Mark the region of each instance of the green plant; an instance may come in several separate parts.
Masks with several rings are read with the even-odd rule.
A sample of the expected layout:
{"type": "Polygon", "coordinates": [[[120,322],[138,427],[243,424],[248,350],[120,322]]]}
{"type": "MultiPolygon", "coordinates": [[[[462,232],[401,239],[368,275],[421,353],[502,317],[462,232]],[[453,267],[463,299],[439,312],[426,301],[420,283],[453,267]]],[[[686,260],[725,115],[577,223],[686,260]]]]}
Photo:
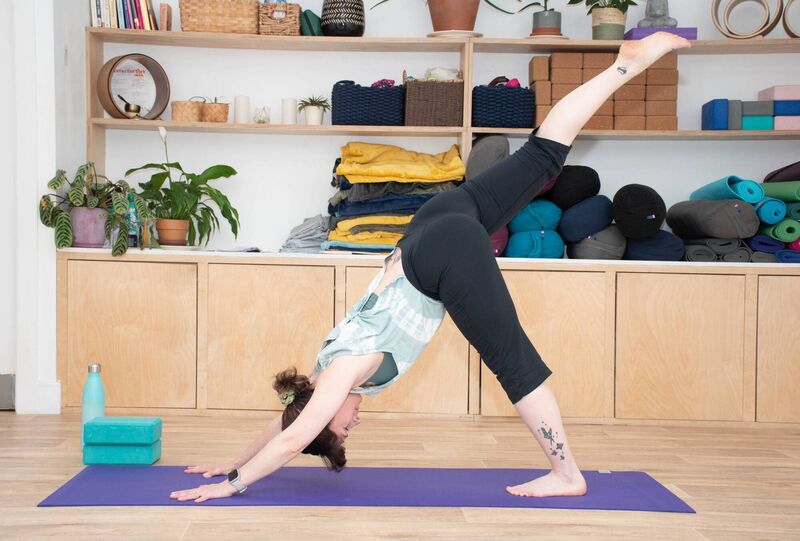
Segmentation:
{"type": "Polygon", "coordinates": [[[190,245],[203,243],[207,244],[212,233],[219,228],[219,221],[215,209],[210,205],[213,203],[230,225],[232,233],[237,237],[240,225],[239,214],[224,194],[210,185],[211,181],[230,177],[238,173],[232,167],[225,165],[213,165],[199,174],[189,173],[183,170],[179,162],[169,162],[166,130],[162,127],[159,131],[164,146],[166,161],[162,163],[152,163],[126,171],[126,177],[136,172],[146,170],[157,170],[151,176],[149,181],[138,184],[143,190],[141,194],[156,218],[166,219],[189,220],[188,240],[190,245]],[[179,173],[177,179],[173,178],[173,173],[179,173]]]}
{"type": "Polygon", "coordinates": [[[49,189],[62,192],[43,195],[39,202],[39,216],[42,224],[54,229],[56,248],[64,248],[72,246],[74,238],[70,209],[78,207],[98,208],[106,210],[105,237],[110,240],[113,231],[118,229],[118,236],[112,247],[112,255],[117,256],[124,254],[129,248],[127,231],[130,224],[129,213],[129,196],[132,200],[137,213],[141,219],[149,218],[149,210],[144,199],[133,191],[124,179],[113,183],[105,176],[97,174],[93,162],[79,166],[72,181],[68,179],[65,170],[57,170],[56,174],[47,184],[49,189]]]}
{"type": "Polygon", "coordinates": [[[627,12],[629,7],[638,5],[634,0],[568,0],[568,5],[575,5],[585,3],[589,9],[587,13],[589,15],[595,8],[616,8],[623,12],[627,12]]]}
{"type": "Polygon", "coordinates": [[[327,98],[322,96],[313,96],[306,98],[302,100],[298,103],[298,111],[302,111],[306,107],[319,107],[326,111],[330,110],[330,104],[327,98]]]}
{"type": "MultiPolygon", "coordinates": [[[[532,2],[526,5],[517,11],[510,11],[499,6],[492,0],[482,0],[495,9],[504,13],[512,15],[523,11],[531,7],[543,5],[539,2],[532,2]]],[[[373,9],[384,3],[390,0],[380,0],[370,8],[373,9]]],[[[544,9],[548,11],[547,4],[548,0],[544,0],[544,9]]],[[[517,2],[522,3],[524,0],[517,0],[517,2]]]]}

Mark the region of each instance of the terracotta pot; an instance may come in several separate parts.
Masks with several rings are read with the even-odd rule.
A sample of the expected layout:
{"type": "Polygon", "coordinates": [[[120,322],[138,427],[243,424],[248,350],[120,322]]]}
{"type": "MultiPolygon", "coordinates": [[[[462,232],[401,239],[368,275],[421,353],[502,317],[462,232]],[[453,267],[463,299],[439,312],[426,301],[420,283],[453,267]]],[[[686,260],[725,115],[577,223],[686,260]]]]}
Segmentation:
{"type": "Polygon", "coordinates": [[[480,2],[480,0],[429,0],[428,4],[434,31],[460,30],[465,31],[473,31],[480,2]]]}
{"type": "Polygon", "coordinates": [[[627,14],[616,8],[596,8],[592,10],[592,23],[593,39],[600,40],[621,40],[624,38],[626,19],[627,14]]]}
{"type": "Polygon", "coordinates": [[[163,245],[178,246],[186,245],[189,225],[189,220],[157,219],[156,226],[158,233],[158,242],[163,245]]]}
{"type": "Polygon", "coordinates": [[[76,247],[93,248],[103,248],[105,241],[105,224],[107,215],[107,211],[102,208],[75,207],[70,210],[73,232],[73,242],[72,246],[76,247]]]}

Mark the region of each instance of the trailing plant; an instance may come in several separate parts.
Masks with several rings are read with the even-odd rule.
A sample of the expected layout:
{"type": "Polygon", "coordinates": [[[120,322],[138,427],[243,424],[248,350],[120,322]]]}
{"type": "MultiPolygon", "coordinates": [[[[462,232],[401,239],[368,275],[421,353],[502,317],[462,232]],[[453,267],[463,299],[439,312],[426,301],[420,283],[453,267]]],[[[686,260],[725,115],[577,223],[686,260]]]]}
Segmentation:
{"type": "Polygon", "coordinates": [[[306,98],[302,100],[298,103],[298,111],[302,111],[305,107],[319,107],[326,111],[330,110],[331,106],[327,98],[322,96],[313,96],[306,98]]]}
{"type": "Polygon", "coordinates": [[[568,5],[575,5],[585,3],[589,7],[587,14],[591,14],[592,11],[597,8],[614,8],[618,9],[624,13],[626,12],[630,6],[637,6],[636,2],[633,0],[568,0],[568,5]]]}
{"type": "Polygon", "coordinates": [[[110,240],[114,231],[119,231],[112,248],[112,255],[117,256],[124,254],[129,248],[127,231],[130,225],[129,210],[129,196],[133,202],[136,211],[140,218],[146,219],[150,216],[148,207],[144,199],[132,190],[127,182],[123,180],[112,182],[106,177],[97,173],[93,162],[79,166],[71,182],[64,171],[59,169],[46,186],[57,193],[47,194],[41,197],[38,208],[41,224],[54,229],[56,248],[64,248],[72,246],[74,238],[72,221],[70,212],[72,208],[81,207],[104,209],[107,213],[105,225],[105,238],[110,240]]]}
{"type": "MultiPolygon", "coordinates": [[[[543,5],[539,2],[531,2],[526,5],[520,9],[516,11],[510,11],[500,6],[493,0],[482,0],[493,8],[504,13],[512,15],[523,11],[531,7],[543,5]]],[[[380,0],[370,8],[373,9],[376,7],[389,1],[390,0],[380,0]]],[[[548,10],[547,6],[547,0],[544,0],[545,10],[548,10]]],[[[517,0],[518,3],[521,3],[525,0],[517,0]]]]}
{"type": "Polygon", "coordinates": [[[212,233],[219,229],[220,223],[214,205],[228,223],[234,236],[238,236],[240,223],[238,210],[233,207],[227,197],[210,183],[215,180],[230,177],[238,173],[229,165],[214,165],[197,174],[186,172],[178,162],[169,162],[166,128],[161,127],[159,131],[164,146],[166,162],[162,163],[151,163],[126,171],[126,177],[139,171],[154,170],[149,181],[138,184],[142,190],[141,195],[156,218],[183,220],[189,220],[188,245],[207,244],[212,233]]]}

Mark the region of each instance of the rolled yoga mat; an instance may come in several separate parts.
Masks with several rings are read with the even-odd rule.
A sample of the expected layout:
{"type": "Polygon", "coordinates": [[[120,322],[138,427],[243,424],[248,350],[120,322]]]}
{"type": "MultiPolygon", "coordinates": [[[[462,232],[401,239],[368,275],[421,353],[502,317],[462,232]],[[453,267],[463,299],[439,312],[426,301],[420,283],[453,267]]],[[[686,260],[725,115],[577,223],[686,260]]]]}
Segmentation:
{"type": "Polygon", "coordinates": [[[684,258],[686,261],[701,262],[713,262],[718,260],[718,256],[712,249],[705,245],[685,245],[685,251],[684,258]]]}
{"type": "Polygon", "coordinates": [[[552,508],[694,513],[692,508],[644,472],[609,472],[583,471],[589,492],[581,497],[526,498],[509,495],[505,490],[506,486],[519,484],[544,474],[547,470],[518,469],[383,468],[347,467],[339,473],[332,473],[321,467],[285,467],[249,487],[245,493],[234,497],[209,500],[201,504],[171,500],[168,495],[173,491],[194,488],[209,481],[197,475],[184,474],[184,466],[135,467],[117,466],[92,466],[83,470],[39,504],[39,507],[96,506],[297,506],[444,507],[552,508]]]}
{"type": "Polygon", "coordinates": [[[777,261],[781,263],[800,263],[800,253],[792,250],[782,250],[775,254],[777,261]]]}
{"type": "Polygon", "coordinates": [[[702,245],[707,247],[713,251],[716,256],[723,256],[736,250],[742,246],[740,239],[728,239],[706,238],[704,239],[692,239],[684,241],[687,246],[692,245],[702,245]]]}
{"type": "Polygon", "coordinates": [[[754,207],[760,219],[763,223],[772,225],[777,223],[787,217],[787,204],[779,199],[771,198],[766,198],[755,204],[754,207]]]}
{"type": "Polygon", "coordinates": [[[787,218],[777,224],[763,227],[760,231],[762,235],[767,235],[775,239],[785,243],[790,243],[800,238],[800,222],[787,218]]]}
{"type": "Polygon", "coordinates": [[[773,263],[777,262],[777,258],[776,258],[775,254],[771,253],[759,252],[753,252],[751,258],[751,262],[756,263],[773,263]]]}
{"type": "Polygon", "coordinates": [[[800,221],[800,202],[793,203],[787,203],[787,217],[793,219],[800,221]]]}
{"type": "Polygon", "coordinates": [[[771,172],[765,177],[764,181],[765,183],[772,182],[776,182],[795,181],[800,180],[800,161],[788,165],[771,172]]]}
{"type": "Polygon", "coordinates": [[[785,181],[781,182],[771,182],[762,185],[766,196],[778,199],[787,202],[800,202],[800,181],[785,181]]]}
{"type": "Polygon", "coordinates": [[[747,240],[748,246],[755,252],[769,253],[773,254],[784,249],[785,243],[766,235],[757,235],[747,240]]]}
{"type": "Polygon", "coordinates": [[[786,243],[786,247],[787,249],[800,252],[800,239],[799,239],[787,244],[786,243]]]}
{"type": "Polygon", "coordinates": [[[747,247],[741,246],[743,247],[738,248],[732,252],[725,254],[722,258],[723,262],[736,263],[745,263],[751,261],[752,253],[747,247]]]}
{"type": "Polygon", "coordinates": [[[691,201],[700,200],[721,200],[735,198],[741,199],[749,203],[753,204],[762,200],[765,195],[764,190],[760,184],[754,181],[745,179],[735,176],[729,176],[706,185],[693,192],[690,197],[691,201]]]}

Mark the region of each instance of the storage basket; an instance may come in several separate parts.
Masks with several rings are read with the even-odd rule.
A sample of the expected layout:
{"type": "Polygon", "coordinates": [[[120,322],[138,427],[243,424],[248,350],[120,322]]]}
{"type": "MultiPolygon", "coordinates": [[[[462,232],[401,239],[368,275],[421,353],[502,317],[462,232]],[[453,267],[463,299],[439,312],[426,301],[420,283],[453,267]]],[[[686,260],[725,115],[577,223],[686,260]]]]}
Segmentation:
{"type": "Polygon", "coordinates": [[[483,85],[474,87],[473,91],[472,116],[472,125],[476,127],[527,128],[533,128],[535,123],[535,95],[533,91],[527,88],[517,88],[505,86],[490,86],[483,85]]]}
{"type": "Polygon", "coordinates": [[[403,125],[404,119],[403,113],[404,105],[404,86],[384,87],[367,87],[356,84],[352,81],[339,81],[334,85],[332,93],[332,125],[403,125]]]}
{"type": "Polygon", "coordinates": [[[405,125],[414,126],[463,126],[463,108],[464,86],[463,80],[446,81],[408,80],[404,76],[405,94],[405,125]]]}
{"type": "Polygon", "coordinates": [[[204,122],[213,122],[224,123],[228,122],[229,110],[229,104],[223,103],[203,103],[201,120],[204,122]]]}
{"type": "Polygon", "coordinates": [[[182,122],[200,122],[202,119],[202,114],[204,102],[202,101],[190,100],[188,101],[173,101],[171,104],[171,108],[172,120],[182,122]]]}
{"type": "Polygon", "coordinates": [[[179,4],[182,30],[186,32],[214,32],[248,34],[258,34],[258,20],[259,4],[258,0],[180,0],[179,4]]]}
{"type": "Polygon", "coordinates": [[[264,35],[272,35],[295,36],[300,35],[300,20],[301,8],[299,4],[281,4],[269,3],[259,5],[259,16],[258,33],[264,35]],[[283,17],[276,16],[283,12],[283,17]]]}

